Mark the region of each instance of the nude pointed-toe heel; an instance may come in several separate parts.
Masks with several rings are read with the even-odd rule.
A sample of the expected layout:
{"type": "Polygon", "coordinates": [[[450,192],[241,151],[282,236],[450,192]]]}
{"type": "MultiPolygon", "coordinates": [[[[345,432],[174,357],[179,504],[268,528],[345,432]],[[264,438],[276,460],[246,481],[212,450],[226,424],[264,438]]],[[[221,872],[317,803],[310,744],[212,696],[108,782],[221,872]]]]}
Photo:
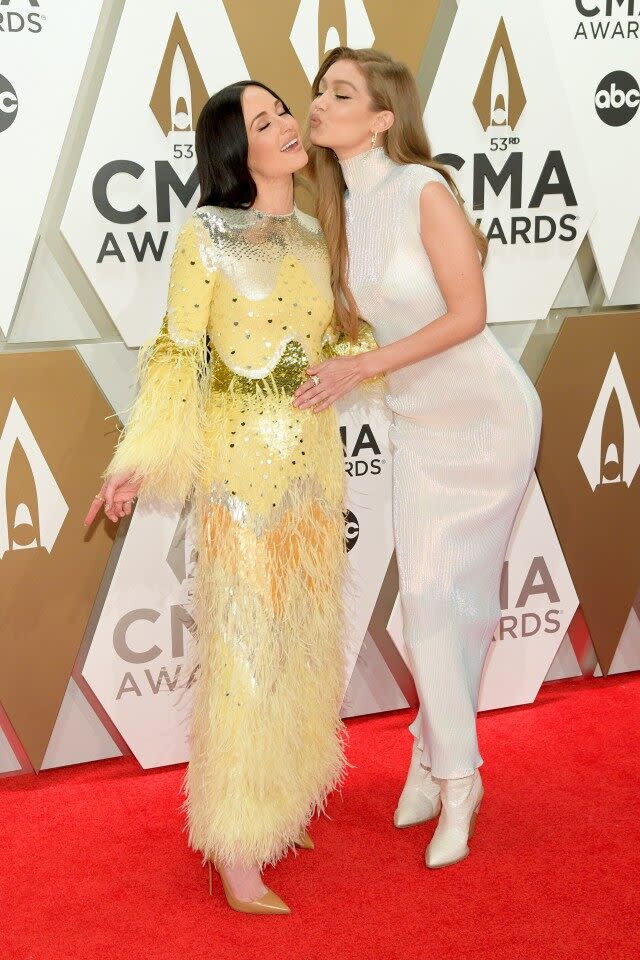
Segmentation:
{"type": "Polygon", "coordinates": [[[311,850],[315,849],[315,845],[314,842],[307,831],[305,830],[295,842],[295,846],[302,849],[311,850]]]}
{"type": "Polygon", "coordinates": [[[242,900],[236,897],[227,882],[223,871],[219,870],[217,866],[208,860],[209,880],[209,894],[213,894],[213,869],[215,868],[220,877],[227,902],[230,908],[241,913],[260,915],[287,915],[291,912],[286,903],[269,888],[263,896],[255,900],[242,900]]]}

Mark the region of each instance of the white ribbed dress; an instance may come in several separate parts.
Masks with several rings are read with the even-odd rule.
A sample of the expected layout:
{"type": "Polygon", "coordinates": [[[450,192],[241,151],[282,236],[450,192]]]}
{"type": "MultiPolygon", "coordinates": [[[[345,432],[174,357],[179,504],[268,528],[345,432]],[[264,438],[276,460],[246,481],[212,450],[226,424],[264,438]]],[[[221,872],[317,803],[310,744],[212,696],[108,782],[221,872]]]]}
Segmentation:
{"type": "MultiPolygon", "coordinates": [[[[405,638],[421,708],[411,729],[424,749],[423,763],[439,778],[468,777],[482,762],[476,737],[476,716],[482,667],[500,615],[499,588],[502,566],[516,513],[533,471],[540,436],[541,408],[537,394],[522,368],[511,359],[487,327],[480,334],[448,350],[389,374],[387,402],[393,413],[390,436],[393,453],[393,517],[405,638]]],[[[343,163],[349,256],[349,283],[362,317],[369,322],[381,347],[414,333],[448,311],[421,240],[419,200],[423,186],[434,181],[449,186],[440,174],[425,166],[395,164],[380,147],[343,163]]]]}

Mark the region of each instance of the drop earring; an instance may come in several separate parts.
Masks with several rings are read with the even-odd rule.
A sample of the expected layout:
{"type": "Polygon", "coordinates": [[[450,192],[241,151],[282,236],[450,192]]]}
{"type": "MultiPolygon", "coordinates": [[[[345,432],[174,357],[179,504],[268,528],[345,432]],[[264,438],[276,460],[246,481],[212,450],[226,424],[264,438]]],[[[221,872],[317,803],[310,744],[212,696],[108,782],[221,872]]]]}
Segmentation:
{"type": "Polygon", "coordinates": [[[371,149],[375,149],[377,140],[378,135],[378,131],[374,131],[372,134],[371,139],[371,149]]]}

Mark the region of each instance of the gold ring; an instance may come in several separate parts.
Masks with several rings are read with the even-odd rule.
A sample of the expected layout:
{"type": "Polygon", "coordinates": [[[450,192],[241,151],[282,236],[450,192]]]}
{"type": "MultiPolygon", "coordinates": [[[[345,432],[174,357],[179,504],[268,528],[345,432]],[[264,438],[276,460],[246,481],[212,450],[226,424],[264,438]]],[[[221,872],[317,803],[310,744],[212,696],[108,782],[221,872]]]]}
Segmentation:
{"type": "Polygon", "coordinates": [[[317,374],[313,374],[310,378],[316,387],[319,386],[320,382],[320,378],[317,374]]]}
{"type": "Polygon", "coordinates": [[[93,499],[96,500],[103,502],[105,501],[105,498],[99,494],[96,494],[93,499]]]}

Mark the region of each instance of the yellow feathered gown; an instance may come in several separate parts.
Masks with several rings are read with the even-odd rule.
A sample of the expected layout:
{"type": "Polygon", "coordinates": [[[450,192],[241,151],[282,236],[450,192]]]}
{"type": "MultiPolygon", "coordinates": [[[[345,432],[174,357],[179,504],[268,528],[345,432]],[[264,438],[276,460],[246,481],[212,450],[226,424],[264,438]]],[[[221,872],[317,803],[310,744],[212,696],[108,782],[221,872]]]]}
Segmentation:
{"type": "MultiPolygon", "coordinates": [[[[239,858],[262,865],[275,862],[294,842],[341,776],[344,763],[339,712],[344,683],[341,592],[345,558],[343,507],[344,467],[335,411],[300,411],[291,404],[294,391],[305,378],[304,368],[345,347],[335,337],[327,248],[317,222],[296,208],[290,216],[208,207],[199,208],[182,227],[173,256],[166,317],[158,336],[140,351],[138,396],[107,473],[131,468],[142,481],[140,496],[178,503],[191,495],[198,534],[198,559],[194,589],[198,672],[191,725],[191,757],[184,783],[189,846],[224,864],[239,858]]],[[[357,350],[375,345],[363,325],[357,350]]]]}

